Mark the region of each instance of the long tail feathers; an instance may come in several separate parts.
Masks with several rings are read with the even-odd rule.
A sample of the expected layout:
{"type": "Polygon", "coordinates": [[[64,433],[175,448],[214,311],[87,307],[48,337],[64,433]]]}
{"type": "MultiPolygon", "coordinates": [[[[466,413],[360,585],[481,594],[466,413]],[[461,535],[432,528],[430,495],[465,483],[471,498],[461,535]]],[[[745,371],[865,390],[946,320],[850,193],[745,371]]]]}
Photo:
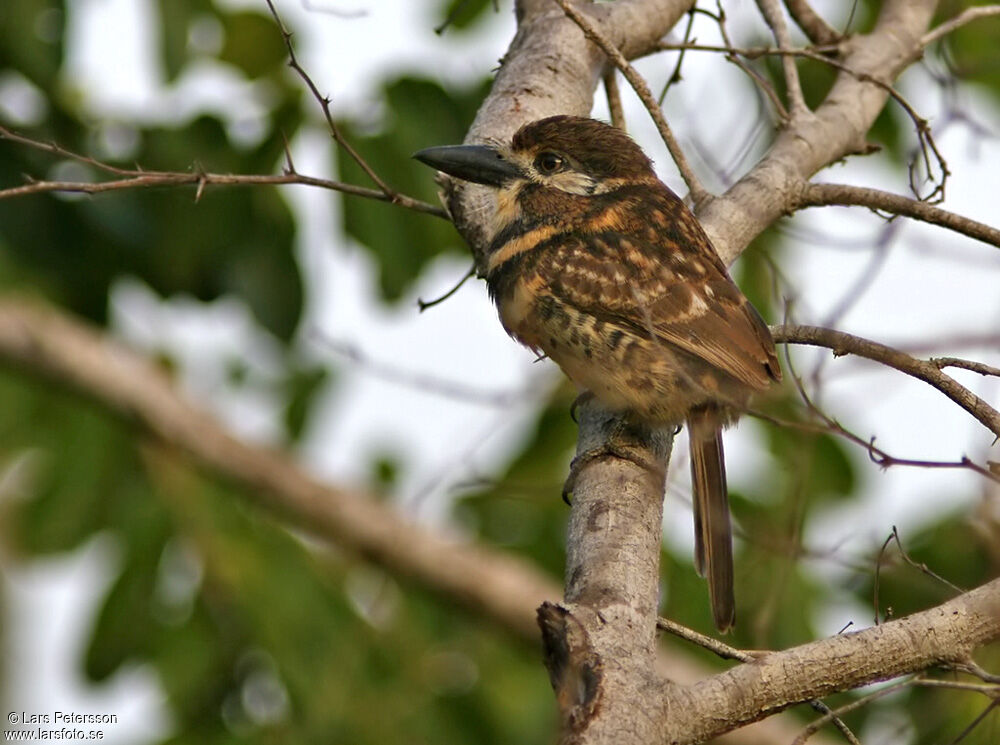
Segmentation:
{"type": "Polygon", "coordinates": [[[699,573],[708,578],[709,593],[715,623],[720,632],[728,631],[735,624],[735,605],[733,583],[732,532],[727,492],[721,428],[712,409],[700,409],[691,413],[688,423],[690,441],[695,531],[695,564],[699,573]]]}

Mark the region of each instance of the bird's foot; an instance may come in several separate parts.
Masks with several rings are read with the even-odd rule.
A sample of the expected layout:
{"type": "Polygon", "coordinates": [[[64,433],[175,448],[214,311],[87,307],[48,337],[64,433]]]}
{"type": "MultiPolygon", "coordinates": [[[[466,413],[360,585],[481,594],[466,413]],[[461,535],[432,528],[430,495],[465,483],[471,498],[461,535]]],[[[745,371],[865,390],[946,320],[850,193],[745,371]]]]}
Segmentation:
{"type": "Polygon", "coordinates": [[[664,465],[651,456],[649,448],[637,441],[633,432],[617,432],[601,444],[578,453],[572,460],[569,473],[562,488],[562,499],[568,506],[572,504],[570,496],[573,492],[580,473],[592,463],[612,458],[630,461],[661,479],[665,476],[664,465]]]}
{"type": "Polygon", "coordinates": [[[577,411],[580,406],[585,404],[590,401],[596,399],[593,393],[589,391],[584,391],[577,396],[572,403],[569,410],[570,416],[573,422],[578,424],[579,422],[577,415],[577,411]]]}

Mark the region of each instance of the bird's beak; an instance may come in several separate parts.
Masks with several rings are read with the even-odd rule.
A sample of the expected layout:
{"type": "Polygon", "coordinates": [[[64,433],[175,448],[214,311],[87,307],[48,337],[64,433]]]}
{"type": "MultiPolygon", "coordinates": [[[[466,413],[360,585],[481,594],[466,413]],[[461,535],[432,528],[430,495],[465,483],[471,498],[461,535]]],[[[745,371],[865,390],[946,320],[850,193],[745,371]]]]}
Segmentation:
{"type": "Polygon", "coordinates": [[[499,151],[491,147],[479,145],[461,145],[432,147],[418,151],[412,157],[425,164],[454,177],[471,182],[492,186],[499,187],[523,175],[520,169],[505,159],[499,151]]]}

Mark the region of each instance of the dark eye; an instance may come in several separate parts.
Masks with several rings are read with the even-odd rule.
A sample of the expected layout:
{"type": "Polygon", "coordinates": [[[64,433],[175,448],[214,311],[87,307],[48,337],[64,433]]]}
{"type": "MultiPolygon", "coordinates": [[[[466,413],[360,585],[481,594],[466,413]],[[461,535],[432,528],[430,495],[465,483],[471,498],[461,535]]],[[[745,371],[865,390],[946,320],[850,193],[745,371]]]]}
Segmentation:
{"type": "Polygon", "coordinates": [[[553,152],[543,152],[535,159],[535,168],[542,174],[552,174],[562,169],[565,162],[564,158],[553,152]]]}

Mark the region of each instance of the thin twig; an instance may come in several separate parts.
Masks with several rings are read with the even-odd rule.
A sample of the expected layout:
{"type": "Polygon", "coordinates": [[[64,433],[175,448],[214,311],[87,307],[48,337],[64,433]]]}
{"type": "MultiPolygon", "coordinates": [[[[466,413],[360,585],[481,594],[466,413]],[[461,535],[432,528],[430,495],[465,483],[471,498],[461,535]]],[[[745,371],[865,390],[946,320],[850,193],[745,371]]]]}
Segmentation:
{"type": "Polygon", "coordinates": [[[813,326],[797,325],[772,326],[772,334],[778,343],[796,343],[830,348],[836,356],[852,354],[886,365],[929,384],[936,388],[969,413],[995,434],[1000,436],[1000,413],[984,400],[943,372],[931,362],[917,359],[886,345],[836,330],[813,326]]]}
{"type": "Polygon", "coordinates": [[[996,376],[1000,377],[1000,368],[985,364],[985,363],[953,357],[939,357],[929,359],[929,362],[934,365],[939,369],[947,367],[952,367],[964,369],[972,371],[984,376],[996,376]]]}
{"type": "Polygon", "coordinates": [[[953,740],[949,745],[957,745],[981,723],[992,711],[1000,706],[1000,698],[992,702],[953,740]]]}
{"type": "Polygon", "coordinates": [[[1000,14],[1000,5],[991,5],[968,8],[948,21],[941,24],[926,34],[921,39],[921,46],[925,47],[931,44],[962,26],[977,19],[1000,14]]]}
{"type": "Polygon", "coordinates": [[[1000,229],[995,228],[922,201],[876,189],[840,184],[805,184],[796,202],[796,208],[831,205],[852,206],[863,206],[875,211],[879,210],[909,217],[940,226],[1000,248],[1000,229]]]}
{"type": "Polygon", "coordinates": [[[691,199],[696,206],[706,201],[711,196],[704,188],[695,174],[666,121],[660,108],[646,82],[636,71],[617,48],[590,20],[581,13],[567,0],[555,0],[567,16],[577,24],[586,37],[600,48],[614,65],[622,72],[641,100],[650,114],[681,175],[689,189],[691,199]]]}
{"type": "Polygon", "coordinates": [[[819,718],[806,727],[796,738],[791,745],[802,745],[824,725],[835,716],[840,716],[870,703],[895,691],[913,684],[920,676],[916,676],[892,684],[872,693],[862,697],[844,706],[838,708],[819,718]]]}
{"type": "MultiPolygon", "coordinates": [[[[666,81],[658,99],[658,104],[662,106],[670,87],[681,80],[681,68],[686,53],[686,49],[681,49],[673,71],[666,81]]],[[[695,17],[694,8],[688,14],[688,20],[683,37],[682,43],[689,43],[695,17]]]]}
{"type": "MultiPolygon", "coordinates": [[[[766,656],[770,652],[764,651],[746,651],[735,648],[720,641],[663,617],[657,617],[657,628],[697,645],[715,654],[723,659],[731,659],[746,663],[751,663],[766,656]]],[[[827,721],[832,721],[837,728],[845,737],[851,745],[861,745],[856,737],[841,719],[835,715],[827,705],[818,699],[807,702],[814,710],[828,717],[827,721]]]]}
{"type": "Polygon", "coordinates": [[[617,68],[609,68],[605,73],[603,80],[612,125],[624,131],[628,130],[627,129],[624,111],[622,103],[620,91],[617,80],[617,68]]]}
{"type": "Polygon", "coordinates": [[[873,463],[884,469],[896,466],[936,469],[966,469],[1000,484],[1000,476],[964,457],[957,461],[935,461],[901,458],[890,454],[876,445],[876,437],[866,439],[846,428],[838,421],[827,415],[810,400],[807,404],[807,410],[818,417],[822,423],[795,421],[773,416],[754,409],[747,411],[747,415],[776,426],[812,433],[826,433],[841,437],[864,449],[873,463]]]}
{"type": "Polygon", "coordinates": [[[934,687],[965,691],[976,692],[995,699],[1000,699],[1000,686],[993,684],[978,684],[959,681],[952,681],[936,679],[923,679],[914,684],[923,687],[934,687]]]}
{"type": "Polygon", "coordinates": [[[335,142],[344,150],[387,197],[390,202],[397,202],[401,195],[385,183],[364,159],[342,135],[334,120],[330,106],[330,98],[321,94],[309,74],[300,65],[296,56],[292,42],[292,33],[287,30],[274,5],[273,0],[266,0],[270,12],[281,34],[289,55],[289,65],[304,82],[321,107],[330,133],[335,142]]]}
{"type": "Polygon", "coordinates": [[[453,287],[439,297],[429,301],[425,301],[420,298],[417,299],[418,308],[421,313],[428,309],[437,305],[445,301],[456,293],[465,283],[469,279],[476,275],[476,265],[474,264],[453,287]]]}
{"type": "MultiPolygon", "coordinates": [[[[725,59],[736,66],[751,78],[761,90],[765,92],[774,107],[780,121],[787,122],[790,118],[789,113],[771,82],[743,61],[737,53],[727,52],[725,59]]],[[[732,43],[726,28],[726,15],[722,5],[721,0],[717,0],[718,15],[716,19],[720,34],[726,47],[732,48],[732,43]]]]}
{"type": "MultiPolygon", "coordinates": [[[[1000,483],[1000,476],[989,469],[974,463],[964,455],[960,461],[950,462],[903,459],[891,456],[875,445],[876,437],[872,436],[869,440],[865,440],[849,430],[827,414],[813,401],[806,391],[801,379],[796,373],[791,358],[789,349],[786,345],[785,352],[786,369],[808,411],[823,421],[829,430],[865,448],[872,462],[884,469],[897,465],[904,466],[928,468],[966,468],[990,480],[1000,483]]],[[[772,333],[776,341],[781,341],[780,329],[793,328],[787,325],[780,327],[772,327],[772,333]]],[[[763,415],[757,414],[760,418],[780,424],[780,420],[763,415]]]]}
{"type": "MultiPolygon", "coordinates": [[[[781,57],[791,117],[795,118],[808,113],[795,61],[792,55],[783,55],[781,57]]],[[[767,24],[771,29],[780,51],[784,51],[792,48],[791,40],[786,22],[780,6],[777,0],[757,0],[757,4],[767,24]]]]}
{"type": "Polygon", "coordinates": [[[978,678],[988,683],[1000,684],[1000,675],[991,673],[981,667],[980,665],[970,658],[962,662],[954,663],[948,666],[949,668],[978,678]]]}
{"type": "Polygon", "coordinates": [[[945,585],[955,592],[961,594],[964,590],[948,580],[939,575],[932,570],[923,562],[916,562],[904,549],[896,526],[894,525],[892,529],[891,537],[895,542],[902,558],[908,564],[928,576],[945,585]]]}
{"type": "Polygon", "coordinates": [[[298,184],[323,188],[378,201],[393,202],[399,206],[448,220],[449,216],[444,209],[398,193],[393,197],[381,191],[337,181],[303,175],[296,172],[287,147],[285,173],[281,175],[247,174],[219,174],[196,171],[184,172],[153,171],[121,168],[75,152],[56,144],[37,141],[0,126],[0,138],[80,162],[123,178],[99,182],[53,181],[33,181],[22,186],[0,189],[0,199],[43,193],[58,192],[94,194],[108,191],[157,187],[195,185],[201,191],[208,185],[246,186],[298,184]]]}
{"type": "Polygon", "coordinates": [[[751,652],[738,649],[664,617],[657,617],[657,628],[701,647],[724,659],[736,660],[742,662],[752,662],[764,656],[769,652],[755,651],[751,652]]]}
{"type": "MultiPolygon", "coordinates": [[[[845,64],[821,52],[832,49],[814,48],[741,48],[733,46],[724,32],[724,26],[720,24],[725,44],[721,46],[692,44],[684,45],[661,43],[656,46],[656,50],[674,50],[683,48],[695,51],[706,51],[726,54],[726,59],[737,64],[760,85],[774,101],[773,89],[757,73],[739,61],[738,55],[750,58],[766,55],[799,56],[829,65],[863,82],[871,83],[881,88],[900,105],[914,124],[928,177],[933,173],[931,158],[932,153],[940,173],[940,180],[929,194],[922,196],[921,200],[938,202],[943,200],[946,181],[950,173],[946,162],[937,146],[927,120],[920,116],[906,98],[890,85],[870,74],[856,70],[845,64]]],[[[919,196],[918,186],[913,182],[915,164],[911,164],[911,189],[919,196]]]]}
{"type": "Polygon", "coordinates": [[[904,549],[896,527],[894,524],[890,533],[883,543],[877,556],[874,575],[873,592],[873,600],[875,612],[875,625],[880,623],[879,615],[880,609],[879,597],[880,579],[880,571],[884,554],[889,544],[894,541],[904,562],[945,585],[960,595],[963,590],[931,570],[925,563],[914,561],[904,549]]]}

